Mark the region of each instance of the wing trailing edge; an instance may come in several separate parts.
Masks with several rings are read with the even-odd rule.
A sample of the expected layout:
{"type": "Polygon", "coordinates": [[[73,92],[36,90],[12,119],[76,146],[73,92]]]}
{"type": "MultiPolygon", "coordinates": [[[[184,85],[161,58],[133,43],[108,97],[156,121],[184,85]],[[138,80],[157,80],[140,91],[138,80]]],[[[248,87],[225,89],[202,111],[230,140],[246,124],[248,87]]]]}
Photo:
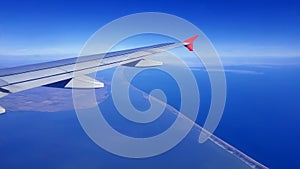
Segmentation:
{"type": "Polygon", "coordinates": [[[140,67],[140,68],[160,66],[163,65],[163,62],[149,59],[142,59],[140,60],[139,60],[132,62],[127,63],[122,65],[122,66],[135,67],[140,67]]]}
{"type": "Polygon", "coordinates": [[[82,76],[76,76],[72,78],[64,80],[49,84],[43,86],[49,87],[60,88],[78,89],[93,89],[100,88],[104,87],[104,83],[97,81],[97,80],[85,75],[80,75],[82,76]]]}

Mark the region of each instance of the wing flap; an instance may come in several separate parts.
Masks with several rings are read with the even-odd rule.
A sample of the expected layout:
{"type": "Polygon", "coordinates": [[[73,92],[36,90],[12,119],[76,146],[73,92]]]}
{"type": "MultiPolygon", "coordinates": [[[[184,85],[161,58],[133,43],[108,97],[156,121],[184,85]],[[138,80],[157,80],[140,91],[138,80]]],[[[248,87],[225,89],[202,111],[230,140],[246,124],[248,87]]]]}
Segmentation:
{"type": "Polygon", "coordinates": [[[69,83],[66,84],[65,88],[69,88],[82,89],[91,89],[100,88],[104,87],[104,83],[98,81],[88,76],[77,76],[79,77],[75,77],[70,80],[69,83]]]}
{"type": "Polygon", "coordinates": [[[3,107],[0,106],[0,114],[4,114],[6,111],[3,107]]]}

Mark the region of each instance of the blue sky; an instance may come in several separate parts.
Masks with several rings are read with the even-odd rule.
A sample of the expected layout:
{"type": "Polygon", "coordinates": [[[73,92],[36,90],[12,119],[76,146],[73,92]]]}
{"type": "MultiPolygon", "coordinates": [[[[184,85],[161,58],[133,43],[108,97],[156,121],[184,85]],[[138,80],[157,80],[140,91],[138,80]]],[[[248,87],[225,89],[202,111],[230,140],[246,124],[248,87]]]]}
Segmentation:
{"type": "Polygon", "coordinates": [[[85,42],[95,31],[105,24],[113,20],[126,15],[139,12],[163,12],[173,14],[183,18],[191,22],[197,26],[208,36],[215,46],[221,56],[274,56],[279,57],[296,56],[300,56],[300,10],[299,12],[300,2],[287,0],[287,1],[264,0],[238,1],[182,1],[174,0],[152,1],[87,1],[78,2],[72,1],[51,1],[47,2],[41,1],[15,1],[2,1],[0,5],[0,55],[29,55],[36,54],[41,55],[78,53],[85,42]]]}

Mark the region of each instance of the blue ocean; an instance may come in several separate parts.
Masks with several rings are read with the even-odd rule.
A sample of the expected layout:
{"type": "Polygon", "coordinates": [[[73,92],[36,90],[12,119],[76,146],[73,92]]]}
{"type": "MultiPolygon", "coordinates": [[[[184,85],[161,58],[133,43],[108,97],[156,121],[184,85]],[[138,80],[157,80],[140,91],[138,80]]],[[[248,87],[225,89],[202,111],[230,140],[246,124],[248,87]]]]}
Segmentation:
{"type": "MultiPolygon", "coordinates": [[[[46,97],[47,93],[56,90],[43,87],[37,89],[33,89],[18,97],[12,96],[7,99],[15,99],[18,109],[11,105],[12,111],[0,116],[0,167],[13,169],[22,168],[127,168],[233,168],[243,168],[245,164],[238,162],[231,156],[208,142],[201,145],[198,141],[199,131],[194,127],[181,143],[169,151],[158,156],[142,159],[133,159],[117,156],[102,149],[89,138],[79,124],[75,111],[71,109],[50,112],[40,107],[35,111],[26,109],[29,103],[21,103],[28,100],[23,96],[31,93],[35,96],[41,95],[32,99],[39,99],[46,97]],[[25,106],[23,111],[21,105],[25,106]]],[[[299,73],[300,71],[299,60],[292,58],[288,59],[280,59],[267,63],[257,64],[225,65],[225,70],[227,82],[227,97],[225,110],[220,123],[214,134],[220,138],[254,159],[272,169],[300,168],[300,164],[297,162],[300,150],[299,146],[300,138],[300,107],[299,103],[300,89],[299,73]]],[[[175,116],[166,114],[158,119],[159,124],[151,124],[144,126],[130,123],[114,112],[111,106],[111,96],[106,92],[106,100],[98,105],[105,110],[105,117],[114,127],[118,131],[134,137],[148,137],[164,131],[174,121],[175,116]]],[[[162,89],[168,97],[168,104],[179,110],[180,99],[178,96],[179,90],[172,78],[160,71],[150,69],[142,73],[133,80],[132,84],[146,93],[155,88],[162,89]],[[155,81],[156,83],[149,83],[155,81]]],[[[210,105],[210,86],[206,70],[196,69],[192,70],[198,82],[201,98],[199,113],[196,123],[203,125],[210,105]]],[[[134,91],[130,91],[131,96],[137,100],[133,103],[137,109],[146,110],[149,106],[148,101],[134,91]]],[[[107,70],[100,73],[104,81],[110,81],[112,70],[107,70]]],[[[9,104],[3,97],[0,101],[9,104]]]]}

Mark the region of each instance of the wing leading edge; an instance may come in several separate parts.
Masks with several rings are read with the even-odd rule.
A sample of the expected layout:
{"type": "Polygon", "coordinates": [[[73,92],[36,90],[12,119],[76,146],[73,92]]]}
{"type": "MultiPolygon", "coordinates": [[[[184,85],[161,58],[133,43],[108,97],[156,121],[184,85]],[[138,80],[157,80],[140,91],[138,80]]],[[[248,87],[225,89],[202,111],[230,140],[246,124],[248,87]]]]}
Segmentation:
{"type": "MultiPolygon", "coordinates": [[[[146,57],[183,46],[187,47],[191,52],[193,49],[193,41],[200,35],[196,35],[182,42],[174,43],[165,43],[149,46],[113,52],[85,56],[77,58],[72,58],[49,62],[30,65],[3,69],[0,70],[0,98],[12,93],[14,93],[41,86],[72,88],[99,88],[104,86],[104,84],[88,77],[84,75],[91,73],[117,66],[147,67],[154,66],[158,66],[163,64],[162,62],[146,59],[146,57]]],[[[5,109],[0,106],[0,114],[5,113],[5,109]]]]}

